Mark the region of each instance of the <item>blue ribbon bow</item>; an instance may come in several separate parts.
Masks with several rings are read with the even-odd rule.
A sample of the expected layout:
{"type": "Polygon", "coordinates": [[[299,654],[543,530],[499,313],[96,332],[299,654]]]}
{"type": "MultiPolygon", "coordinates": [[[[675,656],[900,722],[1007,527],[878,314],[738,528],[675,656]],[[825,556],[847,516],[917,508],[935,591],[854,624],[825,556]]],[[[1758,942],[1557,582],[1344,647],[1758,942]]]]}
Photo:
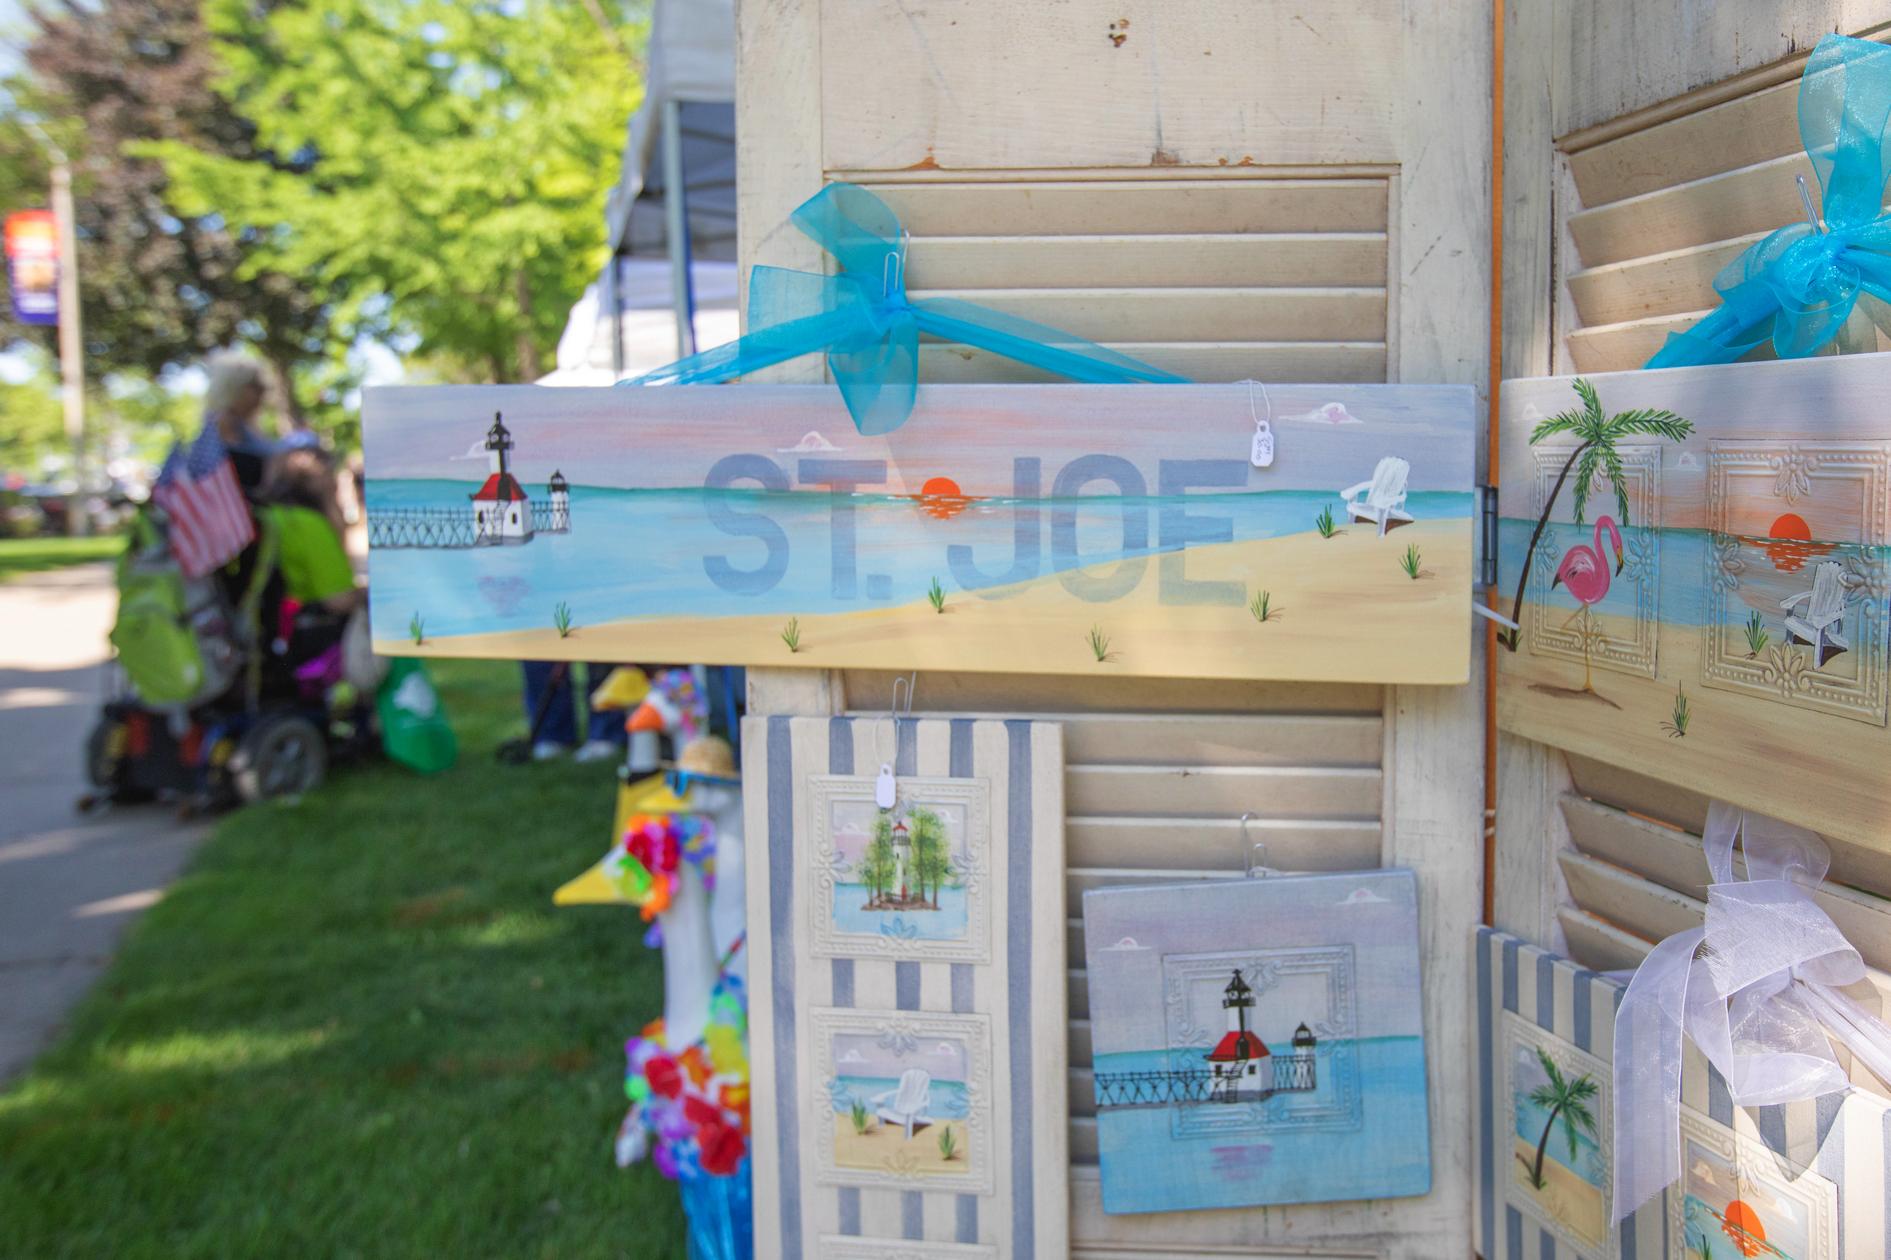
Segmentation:
{"type": "Polygon", "coordinates": [[[898,428],[911,412],[916,396],[920,333],[977,347],[1080,381],[1096,383],[1186,383],[1186,379],[1056,328],[951,298],[909,299],[905,287],[906,235],[891,207],[856,184],[832,183],[793,211],[792,222],[836,259],[840,270],[834,276],[759,265],[751,269],[748,306],[750,332],[734,342],[683,359],[628,381],[625,386],[722,382],[809,353],[822,352],[859,432],[871,436],[898,428]]]}
{"type": "Polygon", "coordinates": [[[1886,130],[1891,118],[1891,47],[1832,34],[1819,41],[1802,74],[1798,108],[1801,138],[1822,187],[1823,228],[1800,222],[1775,231],[1746,250],[1714,278],[1723,305],[1687,331],[1674,333],[1644,367],[1655,368],[1734,362],[1768,339],[1779,358],[1807,357],[1836,337],[1863,295],[1874,323],[1891,330],[1891,219],[1882,212],[1887,175],[1891,173],[1886,130]]]}

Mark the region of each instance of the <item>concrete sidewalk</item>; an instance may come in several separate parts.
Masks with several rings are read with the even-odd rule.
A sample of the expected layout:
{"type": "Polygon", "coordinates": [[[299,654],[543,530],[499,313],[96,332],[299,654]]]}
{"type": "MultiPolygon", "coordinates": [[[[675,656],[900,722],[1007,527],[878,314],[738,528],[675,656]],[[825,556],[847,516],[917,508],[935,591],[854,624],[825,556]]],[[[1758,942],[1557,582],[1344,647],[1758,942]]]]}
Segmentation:
{"type": "Polygon", "coordinates": [[[201,824],[179,824],[168,806],[117,808],[95,817],[80,817],[73,806],[83,792],[82,745],[107,691],[108,634],[117,600],[109,565],[88,565],[19,577],[0,586],[0,772],[0,1083],[21,1071],[58,1029],[66,1012],[105,968],[124,930],[180,870],[207,829],[201,824]]]}

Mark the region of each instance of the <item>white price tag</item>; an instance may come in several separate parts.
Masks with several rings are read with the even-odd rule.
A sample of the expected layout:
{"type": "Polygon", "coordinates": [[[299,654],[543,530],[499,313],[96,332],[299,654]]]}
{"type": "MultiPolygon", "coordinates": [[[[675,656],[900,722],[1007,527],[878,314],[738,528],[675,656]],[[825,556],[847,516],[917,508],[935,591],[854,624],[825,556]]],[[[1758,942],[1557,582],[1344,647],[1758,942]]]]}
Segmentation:
{"type": "Polygon", "coordinates": [[[1274,438],[1268,420],[1261,419],[1256,421],[1256,429],[1251,446],[1251,462],[1256,468],[1268,468],[1274,462],[1275,450],[1274,438]]]}
{"type": "Polygon", "coordinates": [[[876,780],[875,793],[876,804],[880,810],[891,810],[896,802],[896,783],[893,768],[890,763],[882,763],[876,780]]]}

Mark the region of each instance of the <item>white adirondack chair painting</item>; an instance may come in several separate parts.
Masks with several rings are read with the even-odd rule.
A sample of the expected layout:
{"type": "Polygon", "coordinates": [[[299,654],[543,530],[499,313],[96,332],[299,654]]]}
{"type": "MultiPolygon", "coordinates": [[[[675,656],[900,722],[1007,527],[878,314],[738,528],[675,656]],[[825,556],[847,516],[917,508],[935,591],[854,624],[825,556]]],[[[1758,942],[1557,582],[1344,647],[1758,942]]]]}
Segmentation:
{"type": "Polygon", "coordinates": [[[902,1073],[897,1088],[877,1095],[873,1100],[878,1118],[883,1122],[903,1127],[906,1138],[910,1139],[915,1129],[930,1123],[929,1100],[931,1081],[929,1073],[920,1068],[909,1068],[902,1073]]]}
{"type": "Polygon", "coordinates": [[[1815,667],[1822,667],[1829,657],[1849,650],[1849,644],[1841,633],[1846,599],[1842,568],[1836,562],[1819,563],[1815,570],[1812,589],[1780,602],[1786,613],[1785,626],[1792,641],[1808,644],[1814,648],[1815,667]],[[1804,605],[1804,616],[1798,615],[1797,610],[1804,605]]]}
{"type": "Polygon", "coordinates": [[[1393,456],[1386,456],[1379,461],[1371,479],[1359,483],[1341,492],[1350,520],[1376,523],[1381,538],[1393,525],[1413,522],[1414,517],[1404,509],[1410,470],[1409,461],[1393,456]]]}

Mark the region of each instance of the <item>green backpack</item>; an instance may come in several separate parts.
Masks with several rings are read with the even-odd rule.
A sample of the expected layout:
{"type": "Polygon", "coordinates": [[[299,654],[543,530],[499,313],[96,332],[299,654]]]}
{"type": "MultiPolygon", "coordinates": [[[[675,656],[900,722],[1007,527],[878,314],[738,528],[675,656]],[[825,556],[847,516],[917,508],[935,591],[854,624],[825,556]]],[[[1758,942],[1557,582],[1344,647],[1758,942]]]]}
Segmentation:
{"type": "Polygon", "coordinates": [[[161,528],[148,509],[137,514],[117,571],[118,613],[109,637],[131,686],[142,700],[154,706],[192,706],[212,699],[229,689],[244,666],[247,646],[255,641],[256,610],[273,558],[269,553],[273,533],[263,531],[264,554],[260,556],[241,609],[231,610],[212,578],[187,579],[174,558],[161,528]]]}

